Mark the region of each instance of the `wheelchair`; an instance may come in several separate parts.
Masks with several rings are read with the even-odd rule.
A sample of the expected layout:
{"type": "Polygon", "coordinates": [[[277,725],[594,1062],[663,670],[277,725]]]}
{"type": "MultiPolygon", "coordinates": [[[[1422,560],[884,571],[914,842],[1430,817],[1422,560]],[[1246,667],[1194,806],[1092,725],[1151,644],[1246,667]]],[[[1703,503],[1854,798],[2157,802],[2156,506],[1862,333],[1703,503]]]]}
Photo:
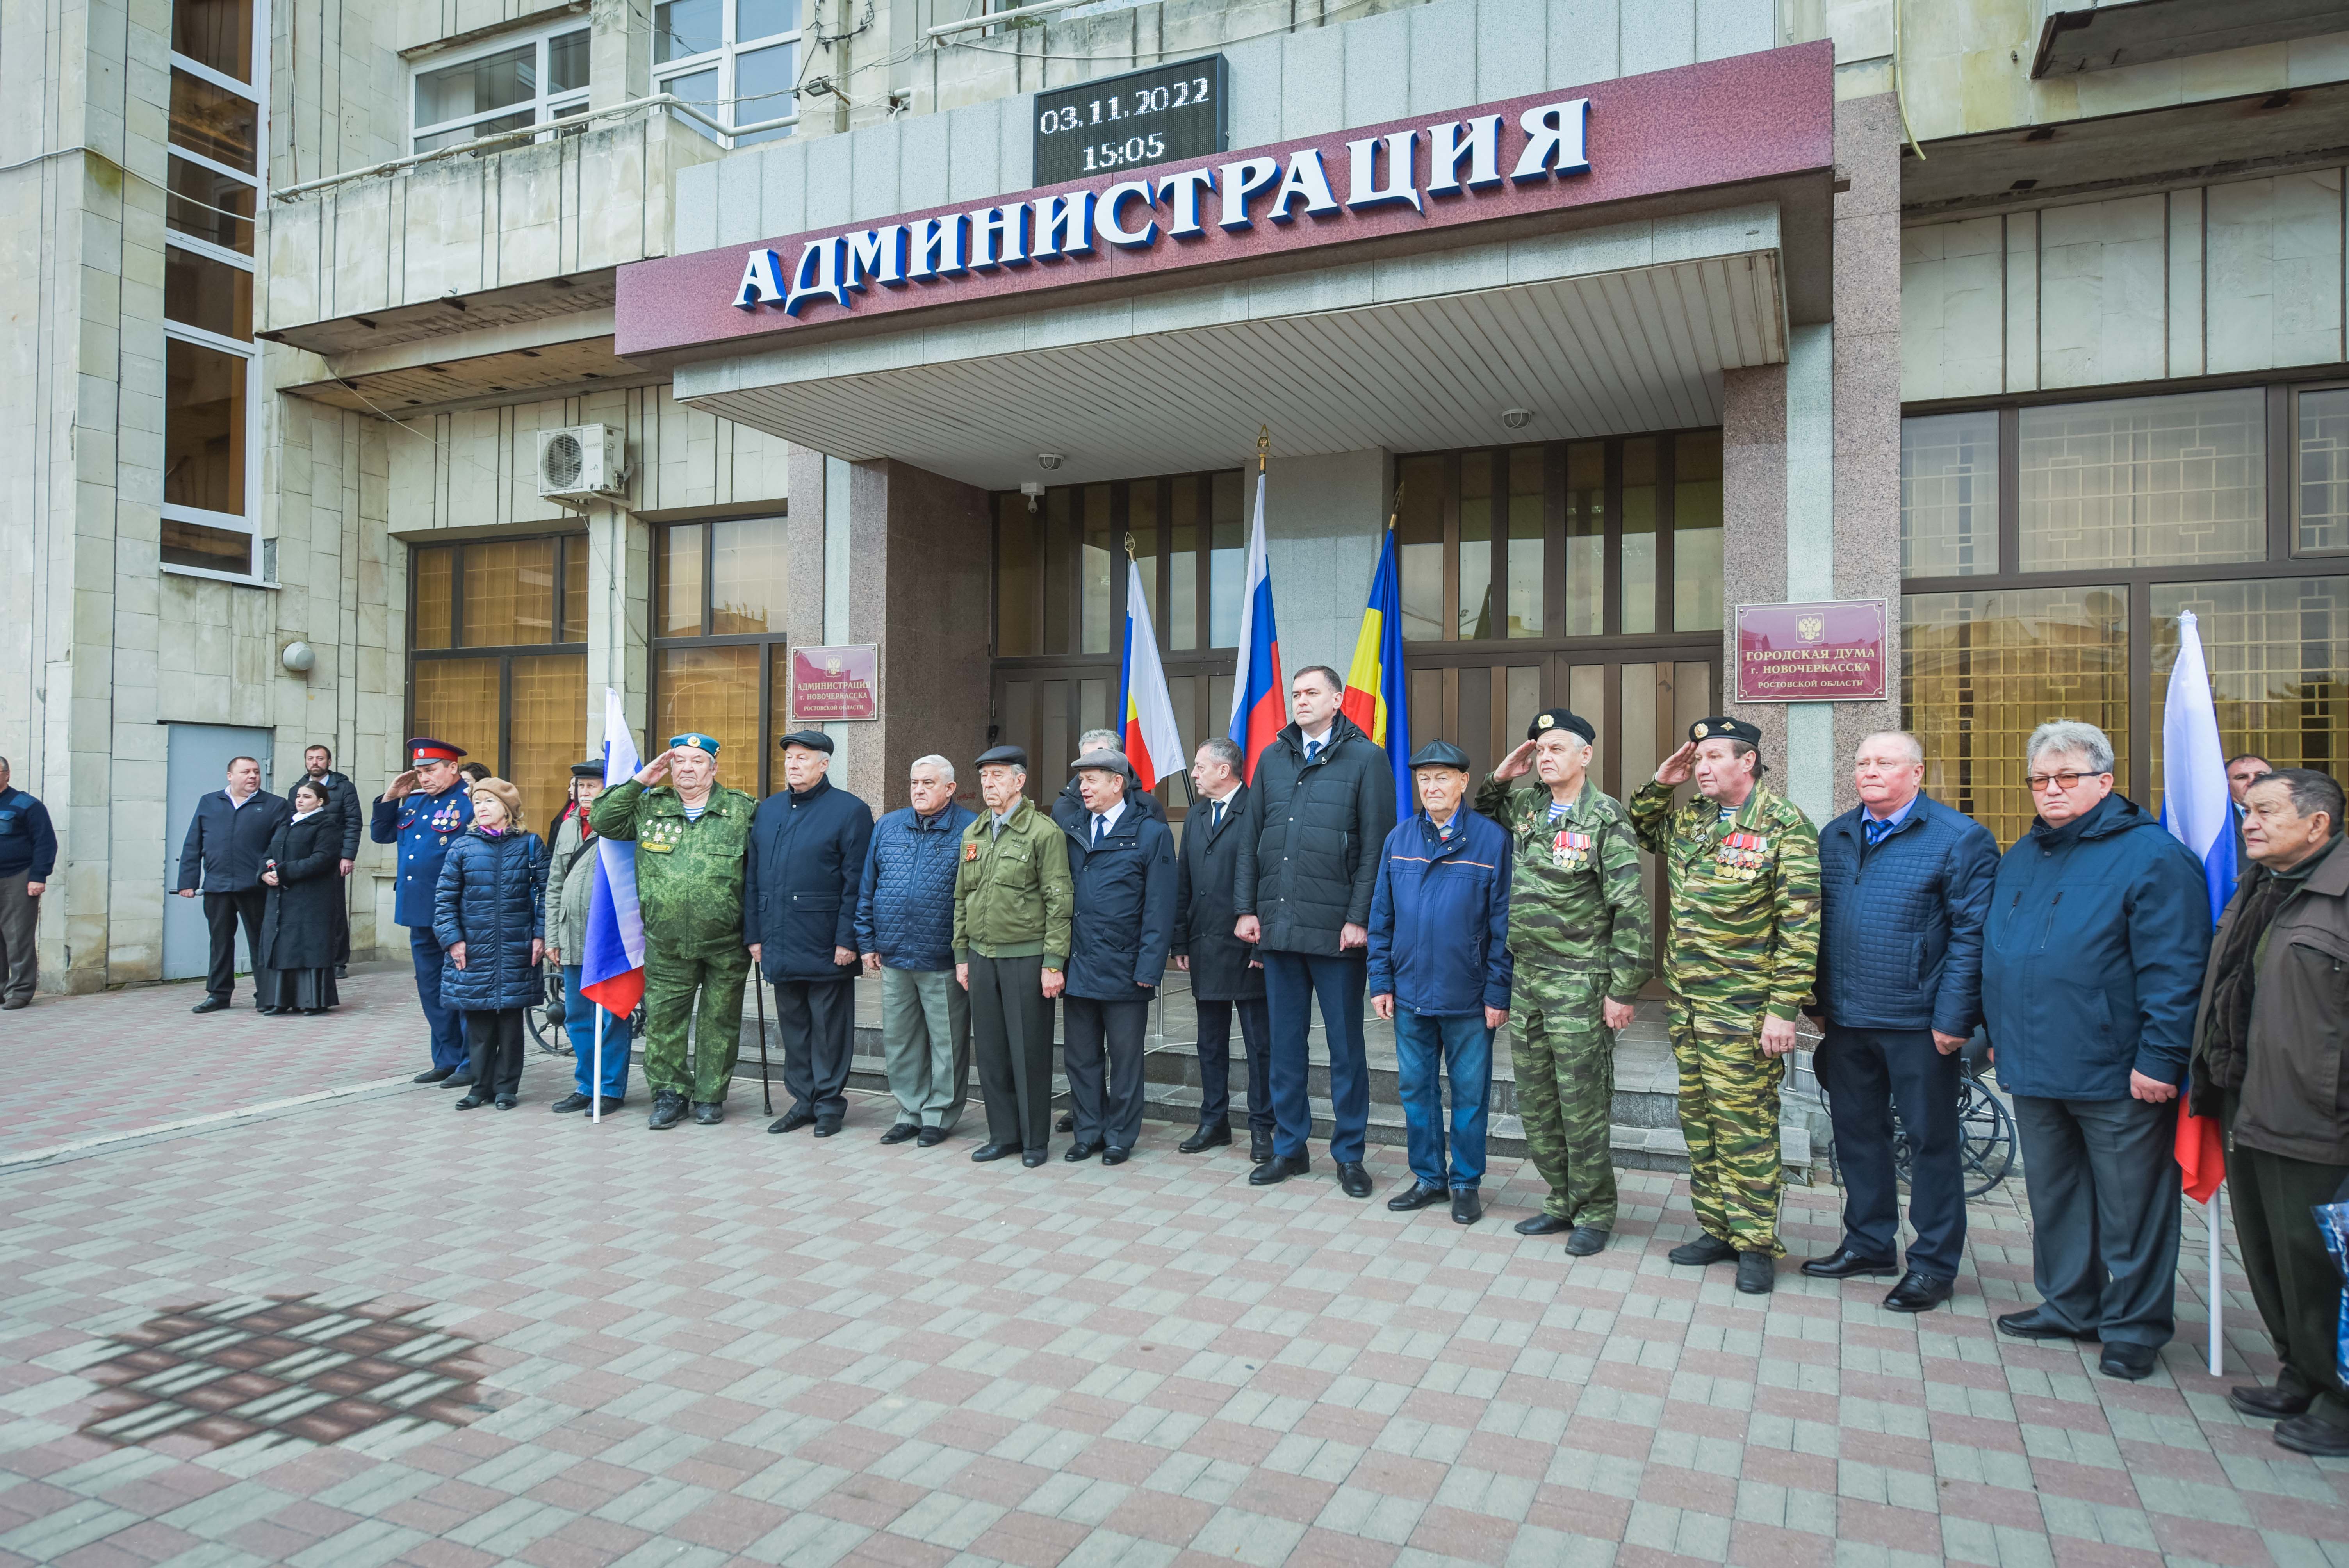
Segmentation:
{"type": "MultiPolygon", "coordinates": [[[[1967,1199],[1980,1198],[2002,1184],[2013,1169],[2016,1146],[2016,1128],[2008,1108],[1989,1089],[1985,1080],[1991,1069],[1991,1043],[1985,1031],[1978,1027],[1961,1053],[1958,1119],[1961,1160],[1967,1199]]],[[[1911,1182],[1912,1155],[1908,1136],[1895,1111],[1892,1145],[1896,1179],[1904,1186],[1911,1182]]],[[[1830,1152],[1831,1174],[1838,1186],[1842,1186],[1839,1161],[1830,1152]]],[[[1822,1105],[1826,1103],[1827,1092],[1823,1082],[1819,1090],[1822,1105]]]]}
{"type": "MultiPolygon", "coordinates": [[[[538,1052],[551,1056],[569,1058],[574,1055],[566,1029],[566,1007],[561,967],[552,963],[541,965],[543,988],[541,999],[524,1009],[524,1026],[538,1052]]],[[[627,1021],[634,1035],[640,1038],[645,1016],[641,1004],[631,1013],[627,1021]]]]}

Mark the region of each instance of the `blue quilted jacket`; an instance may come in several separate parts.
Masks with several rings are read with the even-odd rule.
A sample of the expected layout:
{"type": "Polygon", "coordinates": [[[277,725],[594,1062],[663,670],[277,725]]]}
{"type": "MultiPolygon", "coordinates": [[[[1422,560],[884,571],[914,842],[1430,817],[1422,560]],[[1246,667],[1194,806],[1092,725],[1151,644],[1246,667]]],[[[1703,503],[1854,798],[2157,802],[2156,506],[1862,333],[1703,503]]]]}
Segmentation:
{"type": "Polygon", "coordinates": [[[1900,823],[1875,848],[1867,847],[1860,807],[1834,819],[1819,831],[1822,911],[1816,995],[1828,1021],[1847,1027],[1908,1030],[1930,1028],[1964,1037],[1980,1023],[1983,928],[2000,855],[1992,835],[1971,818],[1920,794],[1900,823]]]}
{"type": "Polygon", "coordinates": [[[433,931],[443,949],[465,942],[467,966],[460,971],[453,962],[442,965],[441,997],[444,1006],[463,1011],[492,1011],[528,1006],[544,995],[544,984],[531,959],[531,944],[541,934],[548,862],[544,843],[535,833],[486,835],[478,828],[470,828],[449,847],[437,882],[433,931]]]}
{"type": "Polygon", "coordinates": [[[937,971],[954,967],[951,943],[955,882],[961,836],[977,814],[957,803],[926,820],[909,807],[885,815],[874,827],[864,862],[855,917],[855,932],[859,954],[877,954],[888,967],[909,971],[937,971]]]}

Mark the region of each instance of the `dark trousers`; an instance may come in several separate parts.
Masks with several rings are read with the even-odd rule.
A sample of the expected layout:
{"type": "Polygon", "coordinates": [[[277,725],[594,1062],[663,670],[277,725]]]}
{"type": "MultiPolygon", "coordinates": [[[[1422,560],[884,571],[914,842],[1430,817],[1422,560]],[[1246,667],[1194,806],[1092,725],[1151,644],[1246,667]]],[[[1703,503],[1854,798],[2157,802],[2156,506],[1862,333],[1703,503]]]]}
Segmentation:
{"type": "Polygon", "coordinates": [[[1482,1014],[1446,1016],[1417,1014],[1398,1006],[1394,1019],[1399,1088],[1405,1113],[1408,1161],[1415,1180],[1423,1186],[1458,1191],[1479,1189],[1485,1168],[1494,1029],[1486,1026],[1482,1014]],[[1443,1090],[1448,1082],[1451,1102],[1447,1127],[1443,1090]]]}
{"type": "Polygon", "coordinates": [[[2106,1341],[2159,1346],[2174,1335],[2174,1289],[2181,1232],[2180,1178],[2175,1157],[2176,1105],[2135,1100],[2067,1100],[2019,1095],[2013,1097],[2032,1212],[2034,1282],[2046,1314],[2065,1326],[2106,1341]]]}
{"type": "Polygon", "coordinates": [[[1899,1198],[1893,1155],[1894,1110],[1907,1134],[1911,1172],[1909,1220],[1916,1235],[1906,1254],[1909,1270],[1953,1280],[1962,1256],[1966,1225],[1958,1107],[1961,1074],[1960,1056],[1940,1054],[1929,1029],[1885,1030],[1829,1026],[1817,1060],[1817,1075],[1828,1092],[1836,1150],[1845,1190],[1844,1245],[1870,1259],[1889,1264],[1899,1261],[1899,1198]]]}
{"type": "Polygon", "coordinates": [[[2313,1206],[2331,1203],[2349,1171],[2349,1167],[2315,1164],[2236,1144],[2230,1152],[2225,1190],[2233,1203],[2236,1233],[2251,1289],[2282,1366],[2277,1385],[2315,1398],[2314,1414],[2335,1425],[2349,1425],[2349,1393],[2340,1373],[2337,1346],[2343,1282],[2310,1213],[2313,1206]]]}
{"type": "Polygon", "coordinates": [[[202,892],[202,903],[210,937],[209,965],[206,986],[209,995],[225,1001],[233,997],[235,969],[235,937],[240,923],[244,932],[249,954],[258,965],[261,926],[265,910],[267,888],[259,886],[235,892],[202,892]]]}
{"type": "Polygon", "coordinates": [[[1362,1031],[1367,954],[1360,949],[1334,956],[1268,950],[1260,953],[1266,975],[1270,1039],[1268,1076],[1276,1123],[1276,1157],[1303,1158],[1312,1126],[1309,1088],[1310,1016],[1315,999],[1319,1000],[1329,1055],[1333,1122],[1330,1153],[1338,1163],[1359,1162],[1363,1156],[1368,1111],[1368,1079],[1362,1031]]]}
{"type": "Polygon", "coordinates": [[[783,1083],[795,1104],[820,1119],[842,1119],[845,1110],[844,1090],[854,1048],[854,979],[774,982],[778,1032],[783,1047],[783,1083]]]}
{"type": "Polygon", "coordinates": [[[1229,1122],[1229,1046],[1231,1024],[1237,1012],[1247,1059],[1247,1123],[1253,1134],[1270,1134],[1275,1125],[1268,1079],[1269,1025],[1266,1003],[1262,997],[1233,1001],[1196,1000],[1195,1004],[1202,1088],[1199,1126],[1213,1127],[1229,1122]]]}
{"type": "Polygon", "coordinates": [[[335,934],[334,963],[336,967],[347,965],[349,960],[351,946],[348,910],[348,878],[339,878],[333,907],[333,916],[335,934]]]}
{"type": "Polygon", "coordinates": [[[462,1013],[444,1006],[441,999],[441,977],[446,957],[430,926],[410,927],[412,960],[419,1004],[430,1031],[430,1058],[433,1068],[460,1069],[469,1067],[462,1013]]]}
{"type": "Polygon", "coordinates": [[[974,954],[968,962],[974,1057],[978,1065],[991,1143],[1016,1145],[1028,1151],[1048,1147],[1051,1115],[1054,1003],[1040,992],[1041,955],[990,959],[974,954]]]}
{"type": "Polygon", "coordinates": [[[0,879],[0,1001],[29,1001],[37,982],[36,935],[40,899],[26,893],[30,872],[22,872],[0,879]]]}
{"type": "Polygon", "coordinates": [[[1112,1001],[1070,996],[1064,1002],[1065,1061],[1077,1141],[1132,1150],[1138,1140],[1143,1112],[1143,1047],[1150,1002],[1145,998],[1112,1001]]]}
{"type": "Polygon", "coordinates": [[[523,1009],[517,1007],[489,1011],[469,1011],[464,1014],[466,1035],[470,1047],[471,1067],[475,1081],[472,1092],[482,1099],[516,1097],[523,1061],[523,1009]]]}

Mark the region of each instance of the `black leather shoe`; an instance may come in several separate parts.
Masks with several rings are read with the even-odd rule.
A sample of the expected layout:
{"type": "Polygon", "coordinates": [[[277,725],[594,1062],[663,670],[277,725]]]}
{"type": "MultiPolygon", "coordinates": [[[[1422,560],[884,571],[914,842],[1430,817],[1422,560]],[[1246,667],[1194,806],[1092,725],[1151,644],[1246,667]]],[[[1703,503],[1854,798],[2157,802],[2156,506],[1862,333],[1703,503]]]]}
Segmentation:
{"type": "Polygon", "coordinates": [[[694,1102],[691,1108],[693,1119],[698,1125],[713,1126],[721,1123],[724,1119],[724,1108],[722,1102],[694,1102]]]}
{"type": "Polygon", "coordinates": [[[1065,1133],[1074,1131],[1074,1120],[1073,1110],[1063,1112],[1054,1123],[1054,1131],[1065,1133]]]}
{"type": "Polygon", "coordinates": [[[1771,1253],[1759,1251],[1746,1251],[1738,1253],[1735,1284],[1737,1291],[1745,1294],[1770,1294],[1775,1288],[1775,1260],[1771,1253]]]}
{"type": "Polygon", "coordinates": [[[2128,1381],[2143,1380],[2155,1370],[2158,1361],[2158,1347],[2129,1342],[2110,1342],[2104,1345],[2099,1362],[2099,1370],[2107,1377],[2128,1381]]]}
{"type": "Polygon", "coordinates": [[[467,1110],[477,1108],[489,1102],[489,1098],[476,1093],[470,1092],[455,1101],[455,1108],[460,1110],[467,1110]]]}
{"type": "Polygon", "coordinates": [[[1540,1236],[1560,1233],[1574,1228],[1570,1222],[1545,1212],[1540,1212],[1516,1223],[1513,1229],[1516,1234],[1527,1236],[1540,1236]]]}
{"type": "Polygon", "coordinates": [[[1483,1212],[1479,1192],[1474,1189],[1461,1189],[1451,1192],[1451,1216],[1455,1223],[1465,1225],[1474,1224],[1481,1219],[1483,1212]]]}
{"type": "Polygon", "coordinates": [[[1338,1182],[1342,1191],[1350,1198],[1366,1199],[1372,1195],[1373,1184],[1361,1161],[1343,1161],[1337,1165],[1338,1182]]]}
{"type": "Polygon", "coordinates": [[[454,1074],[454,1068],[433,1068],[415,1076],[411,1081],[416,1084],[439,1084],[454,1074]]]}
{"type": "Polygon", "coordinates": [[[1049,1149],[1036,1149],[1023,1151],[1021,1158],[1023,1166],[1029,1169],[1040,1168],[1046,1163],[1049,1158],[1049,1149]]]}
{"type": "Polygon", "coordinates": [[[1197,1153],[1215,1147],[1227,1146],[1233,1141],[1228,1122],[1211,1127],[1203,1125],[1191,1136],[1178,1144],[1178,1151],[1185,1153],[1197,1153]]]}
{"type": "Polygon", "coordinates": [[[673,1128],[685,1119],[688,1109],[688,1102],[684,1095],[674,1090],[664,1090],[657,1093],[647,1122],[648,1130],[660,1130],[673,1128]]]}
{"type": "Polygon", "coordinates": [[[839,1117],[824,1117],[818,1119],[812,1131],[812,1135],[817,1138],[830,1138],[835,1136],[842,1130],[843,1121],[839,1117]]]}
{"type": "Polygon", "coordinates": [[[1002,1159],[1020,1151],[1018,1145],[1006,1142],[1001,1143],[989,1141],[974,1150],[970,1157],[974,1162],[988,1162],[1002,1159]]]}
{"type": "Polygon", "coordinates": [[[881,1135],[878,1140],[883,1145],[895,1146],[916,1139],[922,1130],[918,1124],[897,1122],[881,1135]]]}
{"type": "Polygon", "coordinates": [[[2272,1435],[2278,1444],[2294,1451],[2316,1457],[2349,1457],[2349,1427],[2335,1423],[2313,1413],[2303,1413],[2279,1421],[2272,1435]]]}
{"type": "Polygon", "coordinates": [[[1100,1154],[1105,1146],[1102,1143],[1080,1140],[1071,1144],[1062,1156],[1064,1161],[1073,1163],[1085,1161],[1100,1154]]]}
{"type": "Polygon", "coordinates": [[[1126,1162],[1130,1157],[1130,1150],[1114,1146],[1108,1146],[1103,1149],[1101,1158],[1104,1166],[1117,1166],[1126,1162]]]}
{"type": "Polygon", "coordinates": [[[502,1096],[497,1097],[494,1102],[495,1109],[505,1110],[516,1109],[518,1105],[518,1098],[514,1096],[502,1096]]]}
{"type": "Polygon", "coordinates": [[[1309,1156],[1300,1154],[1293,1157],[1274,1157],[1258,1164],[1248,1176],[1249,1184],[1258,1186],[1275,1185],[1291,1177],[1308,1174],[1310,1168],[1309,1156]]]}
{"type": "Polygon", "coordinates": [[[769,1132],[778,1134],[792,1132],[803,1127],[811,1126],[815,1120],[813,1113],[800,1106],[795,1105],[788,1111],[770,1124],[769,1132]]]}
{"type": "Polygon", "coordinates": [[[2044,1305],[2023,1312],[2000,1315],[1995,1320],[1997,1330],[2011,1336],[2034,1340],[2067,1339],[2083,1342],[2094,1342],[2098,1336],[2092,1331],[2075,1330],[2063,1325],[2047,1315],[2044,1305]]]}
{"type": "Polygon", "coordinates": [[[935,1147],[946,1141],[948,1136],[947,1130],[940,1128],[923,1128],[918,1130],[916,1140],[918,1147],[926,1149],[935,1147]]]}
{"type": "Polygon", "coordinates": [[[1737,1255],[1736,1249],[1728,1242],[1707,1233],[1673,1248],[1668,1253],[1668,1261],[1675,1265],[1687,1266],[1704,1266],[1730,1260],[1737,1255]]]}
{"type": "Polygon", "coordinates": [[[205,1014],[226,1009],[231,1006],[230,1000],[223,997],[208,995],[205,1000],[191,1009],[193,1014],[205,1014]]]}
{"type": "Polygon", "coordinates": [[[2255,1418],[2278,1420],[2304,1414],[2313,1403],[2310,1395],[2293,1393],[2282,1387],[2253,1385],[2231,1387],[2228,1395],[2229,1404],[2239,1412],[2255,1418]]]}
{"type": "Polygon", "coordinates": [[[1800,1272],[1807,1276],[1834,1279],[1859,1276],[1889,1277],[1899,1272],[1897,1263],[1891,1260],[1871,1260],[1847,1244],[1826,1256],[1806,1260],[1800,1266],[1800,1272]]]}
{"type": "Polygon", "coordinates": [[[608,1116],[615,1113],[625,1105],[624,1098],[608,1097],[601,1099],[596,1109],[597,1114],[608,1116]]]}
{"type": "Polygon", "coordinates": [[[590,1107],[591,1101],[589,1096],[574,1092],[554,1102],[550,1109],[554,1114],[566,1114],[584,1111],[590,1107]]]}
{"type": "Polygon", "coordinates": [[[1605,1249],[1612,1234],[1608,1229],[1587,1225],[1576,1226],[1566,1243],[1567,1253],[1575,1256],[1590,1256],[1605,1249]]]}
{"type": "Polygon", "coordinates": [[[1252,1164],[1261,1164],[1274,1158],[1274,1140],[1270,1133],[1250,1132],[1250,1160],[1252,1164]]]}
{"type": "Polygon", "coordinates": [[[264,1006],[259,1009],[262,1016],[284,1016],[292,1013],[295,1010],[287,1006],[264,1006]]]}
{"type": "Polygon", "coordinates": [[[1908,1272],[1885,1297],[1883,1305],[1888,1310],[1904,1313],[1923,1313],[1951,1300],[1954,1293],[1954,1280],[1911,1271],[1908,1272]]]}
{"type": "Polygon", "coordinates": [[[1432,1186],[1414,1181],[1411,1187],[1391,1198],[1386,1206],[1392,1212],[1413,1212],[1444,1201],[1447,1195],[1447,1190],[1439,1186],[1432,1186]]]}
{"type": "Polygon", "coordinates": [[[475,1077],[469,1071],[460,1071],[454,1074],[443,1081],[441,1088],[452,1089],[469,1088],[475,1084],[475,1077]]]}

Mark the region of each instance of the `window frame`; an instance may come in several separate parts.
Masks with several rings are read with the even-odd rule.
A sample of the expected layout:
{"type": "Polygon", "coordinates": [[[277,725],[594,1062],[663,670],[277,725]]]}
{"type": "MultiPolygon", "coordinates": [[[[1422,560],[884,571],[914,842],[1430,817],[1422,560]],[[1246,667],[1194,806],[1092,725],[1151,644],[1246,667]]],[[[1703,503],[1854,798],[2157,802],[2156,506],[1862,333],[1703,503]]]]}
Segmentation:
{"type": "MultiPolygon", "coordinates": [[[[715,47],[666,61],[658,58],[660,34],[657,19],[659,0],[652,0],[650,85],[654,94],[670,91],[673,80],[716,67],[719,74],[715,102],[702,106],[715,118],[731,125],[736,119],[738,63],[740,56],[788,43],[793,46],[794,83],[787,105],[778,115],[760,118],[797,117],[799,81],[804,75],[807,25],[807,0],[799,6],[800,26],[791,30],[742,40],[738,35],[740,0],[721,0],[720,41],[715,47]]],[[[722,148],[730,150],[791,136],[796,131],[793,125],[757,133],[749,138],[719,135],[696,121],[672,114],[674,119],[722,148]]]]}
{"type": "MultiPolygon", "coordinates": [[[[574,16],[535,30],[502,34],[462,49],[436,54],[414,63],[407,80],[408,139],[411,156],[429,150],[418,145],[426,139],[531,111],[533,127],[543,129],[537,141],[557,133],[562,121],[586,113],[592,81],[574,89],[550,90],[552,46],[554,40],[576,34],[589,34],[592,53],[592,23],[585,17],[574,16]],[[419,83],[427,76],[514,50],[526,42],[534,46],[535,94],[530,98],[430,124],[417,123],[419,83]]],[[[454,146],[475,138],[460,137],[454,146]]]]}
{"type": "Polygon", "coordinates": [[[2302,488],[2298,469],[2301,401],[2309,395],[2349,391],[2349,379],[2336,377],[2292,384],[2288,388],[2288,406],[2282,418],[2293,447],[2284,469],[2285,482],[2290,493],[2284,527],[2291,560],[2330,562],[2349,573],[2349,547],[2332,551],[2305,551],[2300,545],[2302,488]]]}
{"type": "MultiPolygon", "coordinates": [[[[240,340],[162,316],[162,337],[227,355],[244,361],[243,511],[240,516],[165,500],[160,502],[161,520],[242,534],[249,540],[249,571],[243,573],[160,562],[160,573],[258,586],[276,586],[267,568],[274,565],[262,531],[262,397],[258,339],[240,340]]],[[[253,0],[252,82],[244,82],[174,49],[168,52],[168,67],[253,104],[255,111],[254,169],[249,173],[193,150],[165,134],[167,158],[181,159],[252,190],[254,216],[234,220],[246,225],[256,248],[268,173],[271,37],[268,0],[253,0]]],[[[163,236],[167,251],[174,248],[242,271],[252,280],[249,310],[257,331],[261,289],[255,257],[176,229],[169,222],[172,201],[191,200],[171,193],[167,179],[163,236]]],[[[169,402],[163,411],[165,450],[169,452],[169,402]]]]}
{"type": "Polygon", "coordinates": [[[667,557],[666,540],[670,530],[682,527],[700,527],[700,632],[694,634],[653,634],[647,642],[646,716],[648,726],[659,712],[660,653],[676,649],[761,646],[760,675],[758,787],[753,797],[761,799],[781,787],[780,750],[771,743],[783,733],[777,721],[786,717],[787,695],[774,689],[775,645],[781,645],[787,657],[792,641],[788,631],[714,634],[715,554],[719,523],[766,521],[788,522],[787,508],[764,508],[750,512],[654,524],[650,558],[654,581],[648,625],[659,626],[667,586],[662,570],[667,557]]]}

